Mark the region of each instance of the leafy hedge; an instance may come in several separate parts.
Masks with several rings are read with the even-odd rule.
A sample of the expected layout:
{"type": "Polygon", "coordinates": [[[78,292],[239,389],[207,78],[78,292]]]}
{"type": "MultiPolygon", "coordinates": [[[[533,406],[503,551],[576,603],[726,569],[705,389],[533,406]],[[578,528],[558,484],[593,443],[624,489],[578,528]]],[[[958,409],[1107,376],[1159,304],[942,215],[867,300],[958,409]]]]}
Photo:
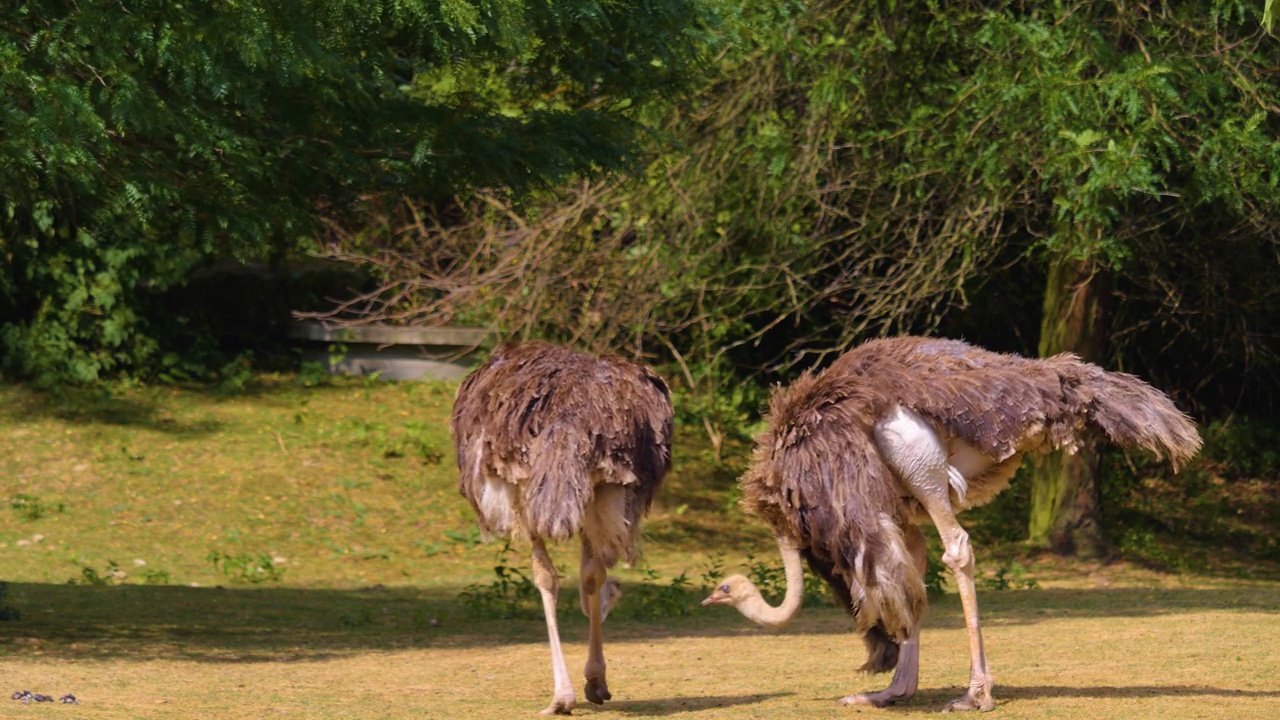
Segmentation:
{"type": "Polygon", "coordinates": [[[468,187],[497,184],[517,190],[626,163],[638,126],[622,110],[672,88],[692,52],[683,28],[698,16],[686,0],[544,3],[519,0],[451,0],[441,3],[334,0],[181,4],[155,0],[100,4],[36,0],[15,5],[0,25],[0,348],[7,370],[43,382],[82,381],[149,368],[159,355],[158,339],[140,314],[145,298],[186,280],[191,269],[215,258],[270,258],[309,245],[323,214],[340,214],[351,200],[372,192],[408,192],[423,197],[447,197],[468,187]]]}

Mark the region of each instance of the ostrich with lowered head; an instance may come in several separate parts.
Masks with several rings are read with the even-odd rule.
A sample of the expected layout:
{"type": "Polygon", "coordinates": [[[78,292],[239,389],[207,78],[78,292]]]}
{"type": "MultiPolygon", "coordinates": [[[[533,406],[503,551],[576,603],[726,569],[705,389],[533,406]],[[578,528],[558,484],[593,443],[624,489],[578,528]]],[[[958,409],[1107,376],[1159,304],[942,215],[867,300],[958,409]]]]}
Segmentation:
{"type": "Polygon", "coordinates": [[[1067,353],[1040,360],[995,353],[955,340],[901,337],[868,342],[844,354],[822,373],[804,375],[771,397],[767,429],[757,438],[752,465],[741,479],[744,506],[772,525],[783,559],[787,584],[783,604],[772,608],[744,576],[725,578],[703,604],[729,604],[762,626],[781,627],[798,612],[803,594],[802,556],[828,583],[853,617],[868,649],[865,672],[896,670],[888,689],[844,697],[841,704],[883,706],[910,699],[917,689],[920,621],[927,603],[923,582],[927,548],[919,524],[933,522],[944,544],[943,560],[954,576],[962,602],[970,649],[970,679],[966,695],[948,703],[947,710],[991,710],[993,684],[982,643],[974,581],[974,554],[956,513],[989,501],[1006,486],[1026,454],[1061,448],[1073,452],[1089,431],[1100,431],[1120,446],[1143,448],[1179,467],[1197,452],[1202,442],[1193,423],[1163,394],[1132,375],[1109,372],[1067,353]]]}
{"type": "Polygon", "coordinates": [[[552,656],[555,695],[543,714],[569,714],[577,701],[560,644],[555,609],[560,581],[544,542],[581,537],[580,592],[581,609],[590,621],[585,696],[596,705],[610,699],[603,653],[602,623],[620,594],[618,582],[606,575],[621,557],[630,562],[636,555],[639,523],[669,467],[673,412],[667,384],[650,369],[616,357],[599,358],[541,342],[501,346],[459,386],[451,419],[460,473],[460,490],[477,514],[486,536],[527,537],[532,543],[533,582],[541,593],[552,656]]]}

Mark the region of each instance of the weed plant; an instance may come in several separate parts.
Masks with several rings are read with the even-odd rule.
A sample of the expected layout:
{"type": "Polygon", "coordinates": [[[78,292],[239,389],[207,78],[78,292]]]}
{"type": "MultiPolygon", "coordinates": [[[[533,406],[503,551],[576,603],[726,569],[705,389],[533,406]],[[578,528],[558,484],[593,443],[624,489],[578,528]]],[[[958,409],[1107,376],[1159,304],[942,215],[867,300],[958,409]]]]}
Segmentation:
{"type": "Polygon", "coordinates": [[[1026,568],[1014,561],[999,565],[993,577],[980,577],[977,584],[982,589],[994,591],[1027,590],[1037,589],[1040,585],[1035,579],[1030,577],[1026,568]]]}
{"type": "Polygon", "coordinates": [[[624,598],[612,611],[615,616],[631,619],[648,620],[681,617],[692,614],[698,603],[697,593],[688,579],[686,573],[682,572],[665,584],[661,582],[660,574],[652,569],[646,569],[642,571],[646,581],[630,588],[624,587],[624,598]]]}
{"type": "Polygon", "coordinates": [[[29,522],[38,520],[50,515],[67,512],[65,506],[62,502],[46,503],[39,498],[25,493],[17,493],[10,500],[10,508],[22,519],[29,522]]]}
{"type": "Polygon", "coordinates": [[[127,575],[114,560],[108,560],[105,571],[100,572],[94,567],[87,565],[82,565],[80,577],[70,579],[67,584],[79,584],[99,586],[113,585],[124,580],[127,575]]]}
{"type": "Polygon", "coordinates": [[[459,597],[469,617],[476,619],[512,619],[537,617],[540,613],[539,593],[532,580],[521,571],[507,563],[511,548],[508,542],[500,552],[498,563],[493,569],[495,579],[487,584],[474,583],[464,588],[459,597]]]}
{"type": "Polygon", "coordinates": [[[282,582],[285,573],[284,569],[277,566],[269,554],[260,552],[256,554],[246,553],[232,554],[214,550],[206,557],[216,570],[233,582],[255,584],[270,582],[282,582]]]}

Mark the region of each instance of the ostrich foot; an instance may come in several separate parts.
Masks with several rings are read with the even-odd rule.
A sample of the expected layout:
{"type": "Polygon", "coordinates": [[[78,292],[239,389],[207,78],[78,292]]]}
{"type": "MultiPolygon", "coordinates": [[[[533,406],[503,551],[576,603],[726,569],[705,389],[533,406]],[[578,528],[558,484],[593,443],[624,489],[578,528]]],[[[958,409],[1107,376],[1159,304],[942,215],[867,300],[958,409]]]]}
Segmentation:
{"type": "Polygon", "coordinates": [[[992,695],[990,683],[976,687],[971,687],[965,696],[952,700],[943,708],[943,712],[960,711],[975,711],[988,712],[994,709],[995,705],[992,695]]]}
{"type": "Polygon", "coordinates": [[[572,693],[567,695],[555,697],[550,705],[541,711],[541,715],[571,715],[573,709],[576,704],[576,699],[572,693]]]}
{"type": "Polygon", "coordinates": [[[847,696],[839,700],[838,704],[844,706],[868,706],[882,708],[910,700],[913,694],[904,690],[897,690],[891,687],[880,691],[869,693],[861,693],[847,696]]]}
{"type": "Polygon", "coordinates": [[[601,678],[588,678],[586,682],[585,691],[585,695],[589,702],[597,705],[601,705],[612,697],[605,680],[602,676],[601,678]]]}

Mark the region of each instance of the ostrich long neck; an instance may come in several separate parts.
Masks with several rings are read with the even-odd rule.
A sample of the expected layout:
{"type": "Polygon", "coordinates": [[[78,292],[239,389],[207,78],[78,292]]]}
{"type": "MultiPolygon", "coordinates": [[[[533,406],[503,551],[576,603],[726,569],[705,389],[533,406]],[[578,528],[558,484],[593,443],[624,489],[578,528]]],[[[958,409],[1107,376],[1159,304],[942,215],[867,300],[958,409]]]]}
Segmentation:
{"type": "Polygon", "coordinates": [[[738,605],[738,610],[747,618],[765,627],[776,628],[784,626],[794,617],[801,607],[804,591],[803,569],[799,551],[789,543],[779,538],[778,544],[785,568],[786,590],[782,603],[776,607],[770,606],[757,591],[738,605]]]}

